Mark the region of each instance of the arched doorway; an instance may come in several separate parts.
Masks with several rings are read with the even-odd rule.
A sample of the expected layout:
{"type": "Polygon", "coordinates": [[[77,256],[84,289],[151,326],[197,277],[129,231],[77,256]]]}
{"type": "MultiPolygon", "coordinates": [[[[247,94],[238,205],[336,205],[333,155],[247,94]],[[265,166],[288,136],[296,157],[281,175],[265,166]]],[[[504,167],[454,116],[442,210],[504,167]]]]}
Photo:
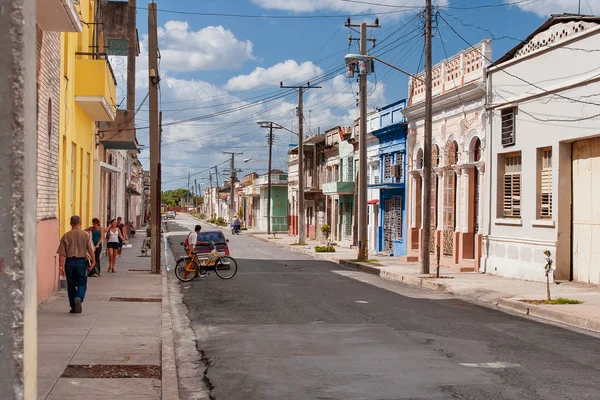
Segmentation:
{"type": "Polygon", "coordinates": [[[458,144],[454,141],[449,141],[446,146],[446,154],[444,169],[444,193],[443,216],[443,256],[454,256],[454,234],[456,226],[456,183],[457,185],[456,173],[453,168],[453,165],[456,165],[458,160],[458,144]]]}

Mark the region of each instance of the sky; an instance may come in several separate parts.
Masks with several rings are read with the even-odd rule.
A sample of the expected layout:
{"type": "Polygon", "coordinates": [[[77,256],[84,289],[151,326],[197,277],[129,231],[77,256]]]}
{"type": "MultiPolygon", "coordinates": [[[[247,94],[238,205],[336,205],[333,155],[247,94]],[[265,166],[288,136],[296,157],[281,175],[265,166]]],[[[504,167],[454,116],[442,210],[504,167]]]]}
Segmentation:
{"type": "MultiPolygon", "coordinates": [[[[266,173],[268,156],[267,130],[258,126],[257,121],[273,121],[294,132],[299,128],[296,113],[298,96],[296,91],[279,87],[281,81],[286,85],[311,84],[323,87],[308,90],[304,96],[304,130],[306,136],[340,125],[350,127],[358,116],[356,79],[346,79],[343,55],[359,52],[356,40],[349,46],[349,34],[358,39],[358,33],[343,26],[349,15],[353,23],[367,22],[372,25],[377,17],[381,27],[368,30],[369,36],[378,40],[369,53],[412,73],[423,70],[424,39],[423,0],[223,0],[219,1],[159,0],[157,4],[160,59],[160,107],[163,112],[162,164],[163,190],[188,187],[188,173],[192,182],[210,186],[208,171],[217,166],[220,184],[227,178],[230,157],[222,152],[238,152],[236,163],[238,178],[251,172],[266,173]]],[[[579,0],[433,0],[437,13],[434,19],[433,64],[487,38],[492,39],[493,59],[498,59],[536,29],[552,14],[578,12],[579,0]]],[[[141,103],[148,93],[147,3],[138,2],[137,22],[139,31],[141,52],[137,60],[136,103],[140,109],[136,117],[138,143],[148,146],[148,102],[141,103]]],[[[406,76],[379,63],[369,77],[368,102],[369,110],[406,98],[408,93],[406,76]]],[[[273,167],[286,171],[287,152],[291,144],[297,143],[297,136],[285,130],[276,130],[273,151],[273,167]]],[[[600,10],[600,0],[581,0],[581,14],[591,14],[600,10]]],[[[149,169],[149,152],[146,148],[139,156],[145,169],[149,169]]]]}

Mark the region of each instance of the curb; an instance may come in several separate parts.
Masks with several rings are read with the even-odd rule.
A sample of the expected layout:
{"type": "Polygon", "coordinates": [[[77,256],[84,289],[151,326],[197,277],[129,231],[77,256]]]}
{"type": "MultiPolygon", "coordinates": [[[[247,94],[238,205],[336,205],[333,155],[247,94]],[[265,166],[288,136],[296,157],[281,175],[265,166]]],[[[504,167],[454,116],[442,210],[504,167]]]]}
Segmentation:
{"type": "Polygon", "coordinates": [[[162,380],[161,385],[162,391],[161,400],[179,400],[178,380],[176,359],[174,338],[172,322],[170,299],[168,285],[166,266],[162,268],[162,309],[161,360],[162,380]]]}
{"type": "MultiPolygon", "coordinates": [[[[489,305],[494,306],[500,309],[553,322],[572,327],[600,333],[600,319],[576,316],[564,311],[553,310],[547,307],[522,302],[517,299],[505,298],[501,298],[490,301],[483,301],[489,305]]],[[[254,235],[250,235],[251,237],[274,245],[280,247],[287,248],[292,251],[310,256],[316,259],[323,259],[340,265],[349,269],[377,276],[394,281],[415,286],[421,287],[425,289],[456,295],[450,285],[440,283],[414,275],[406,275],[384,270],[366,263],[355,262],[334,257],[332,258],[326,258],[316,253],[295,249],[291,246],[277,243],[254,235]]],[[[465,297],[475,300],[480,300],[466,295],[465,297]]]]}
{"type": "Polygon", "coordinates": [[[553,310],[548,307],[541,305],[530,304],[522,302],[516,299],[498,299],[496,304],[499,308],[525,315],[547,320],[564,325],[566,325],[600,333],[600,319],[577,316],[563,311],[553,310]]]}

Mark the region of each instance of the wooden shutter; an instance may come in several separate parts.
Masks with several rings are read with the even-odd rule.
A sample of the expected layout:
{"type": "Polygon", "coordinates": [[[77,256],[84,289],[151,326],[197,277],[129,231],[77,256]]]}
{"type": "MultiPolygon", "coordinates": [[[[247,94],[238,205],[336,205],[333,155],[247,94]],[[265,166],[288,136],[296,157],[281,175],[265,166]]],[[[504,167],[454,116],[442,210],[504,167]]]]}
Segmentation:
{"type": "Polygon", "coordinates": [[[515,144],[515,108],[509,108],[501,111],[501,138],[502,146],[505,147],[510,146],[515,144]]]}
{"type": "Polygon", "coordinates": [[[541,205],[540,210],[540,218],[545,219],[552,218],[552,149],[543,150],[542,157],[542,166],[540,179],[541,183],[540,198],[541,205]]]}
{"type": "Polygon", "coordinates": [[[505,157],[505,165],[504,182],[503,215],[507,218],[521,218],[521,155],[514,155],[505,157]]]}

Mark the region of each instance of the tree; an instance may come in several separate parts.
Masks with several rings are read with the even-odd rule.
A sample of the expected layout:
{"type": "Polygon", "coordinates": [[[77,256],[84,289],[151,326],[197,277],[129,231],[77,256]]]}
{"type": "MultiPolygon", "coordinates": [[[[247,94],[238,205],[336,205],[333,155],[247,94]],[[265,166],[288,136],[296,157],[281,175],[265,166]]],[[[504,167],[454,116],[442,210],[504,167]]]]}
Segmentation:
{"type": "Polygon", "coordinates": [[[166,205],[167,207],[172,206],[176,206],[180,204],[182,198],[186,198],[188,197],[193,198],[193,194],[187,189],[177,189],[173,190],[169,190],[161,192],[161,199],[162,203],[166,205]]]}

